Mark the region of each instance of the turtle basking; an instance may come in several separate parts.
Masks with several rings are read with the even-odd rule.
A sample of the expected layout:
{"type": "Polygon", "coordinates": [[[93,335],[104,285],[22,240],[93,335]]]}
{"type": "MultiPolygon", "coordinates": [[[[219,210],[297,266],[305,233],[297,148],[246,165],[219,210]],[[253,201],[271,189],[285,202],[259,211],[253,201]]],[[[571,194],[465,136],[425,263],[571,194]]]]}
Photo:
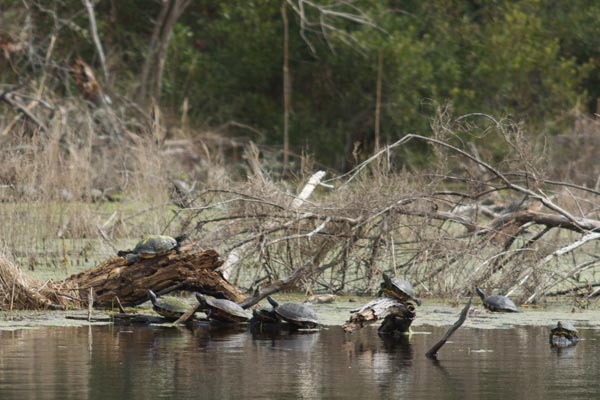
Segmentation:
{"type": "Polygon", "coordinates": [[[397,299],[403,302],[412,301],[416,303],[417,305],[421,305],[421,300],[417,297],[413,287],[408,281],[398,278],[392,278],[385,273],[383,273],[383,280],[384,280],[381,284],[381,288],[379,292],[380,297],[383,293],[389,297],[397,299]]]}
{"type": "Polygon", "coordinates": [[[253,309],[252,312],[253,317],[250,321],[251,324],[260,323],[276,323],[280,322],[280,318],[278,316],[274,311],[260,308],[262,309],[253,309]]]}
{"type": "Polygon", "coordinates": [[[182,241],[186,239],[187,235],[178,236],[174,238],[166,235],[148,235],[143,238],[134,248],[133,250],[124,250],[117,252],[118,256],[125,257],[127,261],[127,265],[131,265],[140,259],[151,258],[161,256],[167,254],[172,251],[178,252],[182,241]]]}
{"type": "Polygon", "coordinates": [[[247,313],[241,306],[234,302],[226,299],[207,298],[202,294],[196,292],[196,297],[201,306],[201,309],[205,311],[209,319],[224,322],[240,323],[245,322],[249,319],[247,313]]]}
{"type": "Polygon", "coordinates": [[[514,302],[507,297],[498,295],[485,296],[484,292],[480,289],[476,288],[477,293],[481,299],[485,308],[493,312],[519,312],[514,302]]]}
{"type": "Polygon", "coordinates": [[[165,318],[172,321],[176,321],[178,319],[189,309],[189,305],[182,301],[172,296],[158,298],[158,297],[152,290],[148,289],[147,294],[152,304],[154,311],[165,318]]]}
{"type": "Polygon", "coordinates": [[[577,330],[571,323],[558,321],[555,326],[551,330],[549,337],[549,342],[552,347],[566,347],[574,345],[578,342],[579,339],[577,330]]]}
{"type": "Polygon", "coordinates": [[[317,327],[319,323],[316,314],[311,307],[303,304],[295,303],[290,303],[280,304],[270,296],[267,296],[267,300],[271,304],[276,315],[292,326],[296,328],[309,329],[313,329],[317,327]]]}

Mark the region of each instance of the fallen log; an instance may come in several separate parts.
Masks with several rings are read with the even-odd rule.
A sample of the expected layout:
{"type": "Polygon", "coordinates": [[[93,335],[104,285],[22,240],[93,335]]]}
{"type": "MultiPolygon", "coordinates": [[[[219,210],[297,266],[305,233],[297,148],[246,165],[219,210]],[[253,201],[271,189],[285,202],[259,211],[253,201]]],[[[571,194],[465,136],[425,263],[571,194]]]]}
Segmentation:
{"type": "Polygon", "coordinates": [[[108,308],[115,306],[117,297],[123,306],[136,306],[148,300],[146,290],[150,289],[161,295],[177,290],[197,291],[219,298],[224,298],[237,302],[243,301],[244,297],[239,290],[223,278],[216,270],[223,262],[215,250],[195,249],[193,243],[182,247],[178,253],[174,251],[163,256],[141,259],[128,266],[126,259],[119,257],[112,257],[93,269],[67,278],[63,281],[49,283],[42,293],[54,303],[72,307],[82,307],[88,303],[87,297],[89,290],[93,288],[95,307],[108,308]]]}
{"type": "Polygon", "coordinates": [[[342,327],[345,332],[354,332],[379,320],[387,321],[384,325],[382,334],[388,334],[395,330],[400,329],[399,331],[407,332],[416,315],[415,309],[412,305],[403,303],[395,299],[385,297],[381,297],[371,301],[359,309],[352,312],[350,318],[342,327]]]}

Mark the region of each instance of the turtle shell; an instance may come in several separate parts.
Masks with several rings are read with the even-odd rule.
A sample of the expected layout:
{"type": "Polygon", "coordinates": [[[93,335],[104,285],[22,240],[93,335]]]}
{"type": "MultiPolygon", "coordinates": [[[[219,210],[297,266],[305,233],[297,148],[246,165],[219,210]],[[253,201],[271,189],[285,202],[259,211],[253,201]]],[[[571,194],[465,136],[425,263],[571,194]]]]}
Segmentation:
{"type": "Polygon", "coordinates": [[[282,319],[291,324],[304,328],[315,328],[319,323],[316,314],[312,308],[306,305],[298,303],[288,303],[280,304],[270,296],[267,296],[268,301],[273,307],[273,311],[282,319]]]}
{"type": "Polygon", "coordinates": [[[384,280],[381,285],[381,292],[388,295],[389,297],[396,298],[404,302],[408,300],[414,301],[417,305],[421,305],[421,300],[417,297],[414,289],[410,282],[400,278],[392,278],[385,273],[383,273],[383,278],[384,280]]]}
{"type": "Polygon", "coordinates": [[[178,247],[178,241],[172,237],[164,235],[148,235],[133,248],[133,252],[143,258],[149,258],[160,255],[163,255],[178,247]]]}
{"type": "Polygon", "coordinates": [[[173,250],[178,250],[181,242],[187,238],[185,234],[175,238],[164,235],[146,235],[141,241],[137,243],[133,250],[124,250],[117,253],[119,256],[126,257],[127,265],[130,265],[142,258],[150,258],[167,254],[168,253],[173,250]]]}
{"type": "Polygon", "coordinates": [[[208,318],[223,322],[244,322],[248,320],[248,316],[245,310],[241,306],[234,302],[229,300],[223,299],[208,298],[198,292],[196,296],[199,302],[206,311],[208,318]]]}
{"type": "Polygon", "coordinates": [[[558,321],[555,326],[551,330],[549,337],[550,345],[553,347],[557,347],[559,348],[572,346],[576,344],[579,340],[577,330],[571,323],[558,321]]]}
{"type": "Polygon", "coordinates": [[[517,307],[512,300],[507,297],[498,295],[485,296],[484,292],[480,288],[475,288],[478,294],[482,301],[485,308],[493,312],[519,312],[517,307]]]}
{"type": "Polygon", "coordinates": [[[165,318],[172,320],[177,320],[188,310],[189,306],[184,302],[172,296],[158,298],[156,294],[152,290],[148,289],[147,292],[149,298],[152,304],[154,311],[165,318]]]}
{"type": "Polygon", "coordinates": [[[558,321],[551,331],[553,334],[572,335],[577,335],[578,331],[577,330],[570,322],[566,322],[558,321]]]}

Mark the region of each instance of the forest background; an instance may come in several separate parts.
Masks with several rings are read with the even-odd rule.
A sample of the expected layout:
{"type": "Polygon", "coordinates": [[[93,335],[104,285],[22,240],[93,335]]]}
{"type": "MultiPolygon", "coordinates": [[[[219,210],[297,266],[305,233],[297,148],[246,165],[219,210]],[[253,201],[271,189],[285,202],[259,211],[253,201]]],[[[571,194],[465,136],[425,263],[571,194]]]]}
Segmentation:
{"type": "MultiPolygon", "coordinates": [[[[381,143],[392,143],[407,132],[426,132],[439,104],[451,104],[457,115],[478,112],[527,122],[531,135],[557,135],[571,127],[574,112],[594,113],[600,92],[600,40],[595,32],[600,18],[600,5],[593,1],[435,1],[387,1],[313,2],[241,1],[96,1],[94,7],[97,27],[109,75],[104,77],[83,2],[76,0],[40,2],[0,1],[2,38],[22,52],[6,52],[0,77],[4,84],[20,82],[39,69],[53,34],[57,36],[51,72],[58,75],[76,55],[95,67],[106,91],[117,101],[120,96],[145,102],[152,96],[169,118],[180,118],[185,103],[188,122],[198,130],[219,128],[224,135],[249,136],[257,143],[272,146],[283,145],[283,96],[284,26],[281,7],[287,7],[291,107],[289,119],[290,150],[297,154],[308,153],[327,166],[345,171],[353,162],[352,151],[358,142],[361,154],[369,154],[374,148],[378,69],[382,80],[380,119],[381,143]],[[159,26],[159,40],[169,40],[160,77],[146,71],[151,43],[164,4],[180,14],[170,26],[159,26]]],[[[67,79],[54,81],[51,89],[66,96],[72,89],[72,82],[67,79]]]]}
{"type": "MultiPolygon", "coordinates": [[[[454,237],[451,257],[448,248],[431,248],[440,236],[417,234],[415,240],[394,243],[394,235],[413,229],[412,222],[392,229],[380,215],[393,209],[384,199],[408,205],[408,198],[441,196],[440,188],[470,191],[470,200],[521,204],[539,194],[545,206],[561,201],[540,184],[561,180],[596,195],[598,171],[595,115],[600,95],[600,3],[593,1],[326,1],[80,0],[20,1],[0,0],[0,116],[1,168],[5,252],[32,270],[45,263],[73,272],[73,258],[84,259],[92,252],[107,255],[144,233],[194,231],[205,243],[239,259],[237,249],[257,257],[245,259],[257,267],[252,286],[297,271],[292,260],[314,253],[314,236],[343,238],[344,246],[327,245],[314,261],[321,272],[343,264],[327,284],[321,281],[318,287],[343,289],[348,278],[338,276],[355,265],[354,280],[367,278],[361,289],[373,290],[373,278],[393,262],[393,270],[427,260],[428,270],[406,268],[407,274],[420,282],[420,290],[437,295],[466,293],[450,266],[461,264],[457,254],[499,258],[457,245],[455,227],[444,232],[454,237]],[[290,211],[289,196],[300,191],[319,168],[332,175],[367,170],[368,174],[353,190],[323,201],[331,206],[372,199],[371,217],[325,214],[322,204],[311,204],[323,213],[294,221],[295,235],[290,234],[291,222],[262,209],[247,208],[250,200],[290,211]],[[491,191],[503,196],[489,200],[477,190],[491,182],[481,175],[481,167],[501,179],[517,177],[491,191]],[[425,138],[387,153],[385,166],[371,162],[374,155],[410,134],[425,138]],[[443,283],[432,283],[440,269],[449,273],[443,283]],[[246,209],[225,208],[240,200],[232,195],[243,197],[246,209]],[[240,224],[210,229],[223,220],[240,224]],[[472,154],[477,162],[463,158],[459,148],[472,154]],[[119,204],[98,206],[99,197],[119,204]],[[437,149],[427,138],[446,143],[437,149]],[[289,243],[309,240],[295,250],[289,243]],[[283,235],[269,242],[264,238],[274,233],[283,235]],[[244,189],[232,190],[236,182],[245,182],[244,189]],[[284,247],[269,253],[264,245],[284,247]],[[418,242],[420,248],[400,249],[418,242]],[[431,191],[416,196],[415,189],[431,191]],[[351,225],[347,236],[342,223],[351,225]],[[356,224],[366,231],[357,235],[356,224]]],[[[553,252],[544,247],[532,262],[514,270],[500,267],[480,275],[461,269],[460,276],[470,276],[469,283],[486,283],[495,272],[503,273],[491,287],[514,288],[525,270],[553,252]]],[[[449,206],[448,199],[425,210],[401,210],[429,230],[432,216],[440,217],[443,206],[454,213],[467,196],[449,206]]],[[[575,198],[570,204],[588,219],[596,214],[595,203],[575,198]]],[[[564,207],[550,208],[574,223],[574,232],[583,228],[564,207]]],[[[540,270],[546,286],[555,288],[556,280],[540,270]]],[[[539,280],[524,291],[541,294],[539,280]]],[[[536,244],[546,232],[533,232],[536,244]]],[[[499,245],[503,255],[512,242],[499,245]]]]}

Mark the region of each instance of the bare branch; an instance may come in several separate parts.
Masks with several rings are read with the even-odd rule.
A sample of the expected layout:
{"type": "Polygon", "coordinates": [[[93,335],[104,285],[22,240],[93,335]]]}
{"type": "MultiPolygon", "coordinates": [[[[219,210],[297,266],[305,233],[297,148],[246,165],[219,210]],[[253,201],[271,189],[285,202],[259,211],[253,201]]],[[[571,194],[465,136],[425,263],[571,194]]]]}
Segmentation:
{"type": "Polygon", "coordinates": [[[93,4],[91,0],[82,0],[87,10],[90,27],[90,32],[92,36],[99,58],[105,79],[105,83],[109,83],[109,72],[106,64],[106,60],[102,46],[98,34],[93,4]]]}

